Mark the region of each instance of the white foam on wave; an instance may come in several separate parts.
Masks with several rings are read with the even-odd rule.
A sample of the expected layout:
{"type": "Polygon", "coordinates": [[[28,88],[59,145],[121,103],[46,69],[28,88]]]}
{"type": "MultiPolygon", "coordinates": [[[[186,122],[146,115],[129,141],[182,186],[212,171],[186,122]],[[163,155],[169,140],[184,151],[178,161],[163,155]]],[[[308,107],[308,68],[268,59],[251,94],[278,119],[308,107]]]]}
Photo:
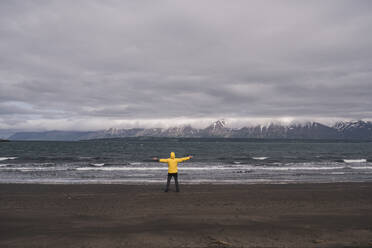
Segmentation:
{"type": "Polygon", "coordinates": [[[47,163],[29,163],[21,164],[17,164],[11,163],[13,164],[8,163],[4,164],[0,164],[0,167],[10,166],[14,166],[16,167],[11,167],[15,169],[20,168],[28,168],[49,167],[49,168],[56,165],[54,164],[56,163],[45,162],[47,163]],[[20,166],[20,165],[24,167],[17,167],[15,166],[20,166]],[[27,167],[25,166],[30,166],[30,165],[33,167],[27,167]]]}
{"type": "MultiPolygon", "coordinates": [[[[168,170],[168,168],[166,167],[79,167],[75,169],[77,170],[84,171],[94,170],[111,171],[137,171],[157,170],[168,170]]],[[[213,166],[209,167],[185,167],[179,169],[181,170],[232,170],[235,168],[228,167],[216,166],[213,166]]]]}
{"type": "Polygon", "coordinates": [[[48,167],[1,167],[0,170],[7,171],[20,171],[24,172],[35,171],[60,171],[67,170],[67,168],[48,167]]]}
{"type": "Polygon", "coordinates": [[[331,166],[317,167],[313,166],[315,167],[255,167],[252,169],[263,170],[282,171],[289,170],[287,171],[296,170],[332,170],[347,169],[364,170],[368,170],[372,169],[372,166],[345,166],[331,166]]]}
{"type": "Polygon", "coordinates": [[[372,169],[372,166],[359,166],[357,167],[353,166],[355,167],[351,167],[349,168],[360,170],[368,170],[372,169]]]}
{"type": "Polygon", "coordinates": [[[48,167],[55,165],[55,163],[47,162],[45,163],[32,163],[33,165],[42,166],[50,166],[48,167]]]}
{"type": "Polygon", "coordinates": [[[257,160],[265,160],[269,157],[252,157],[252,159],[257,160]]]}
{"type": "Polygon", "coordinates": [[[144,167],[79,167],[75,169],[79,171],[99,170],[104,171],[122,171],[139,170],[166,170],[167,168],[149,167],[148,168],[144,167]]]}
{"type": "Polygon", "coordinates": [[[54,168],[42,167],[20,167],[16,168],[12,168],[13,170],[26,171],[48,171],[53,170],[53,171],[57,169],[54,168]]]}
{"type": "Polygon", "coordinates": [[[104,163],[91,163],[90,165],[98,167],[101,167],[105,165],[104,163]]]}
{"type": "Polygon", "coordinates": [[[346,163],[366,163],[367,161],[367,159],[344,159],[342,160],[346,163]]]}
{"type": "Polygon", "coordinates": [[[11,160],[17,159],[17,157],[0,157],[0,161],[11,160]]]}
{"type": "MultiPolygon", "coordinates": [[[[372,166],[368,167],[369,166],[358,167],[352,166],[354,167],[336,166],[325,166],[319,167],[315,166],[297,167],[281,167],[247,166],[240,166],[239,169],[255,170],[280,171],[304,170],[328,170],[351,169],[372,169],[372,166]]],[[[82,171],[90,171],[88,170],[97,171],[155,171],[159,170],[160,171],[164,171],[168,169],[167,167],[79,167],[75,170],[82,171]]],[[[234,170],[238,169],[233,167],[219,166],[212,166],[208,167],[187,167],[179,168],[180,171],[185,171],[189,170],[193,171],[198,170],[234,170]]]]}
{"type": "Polygon", "coordinates": [[[345,167],[341,166],[335,166],[321,167],[317,167],[313,166],[315,167],[256,167],[253,169],[262,170],[269,170],[278,171],[301,170],[331,170],[342,169],[345,167]]]}
{"type": "Polygon", "coordinates": [[[141,165],[143,163],[139,162],[132,162],[128,164],[132,165],[141,165]]]}

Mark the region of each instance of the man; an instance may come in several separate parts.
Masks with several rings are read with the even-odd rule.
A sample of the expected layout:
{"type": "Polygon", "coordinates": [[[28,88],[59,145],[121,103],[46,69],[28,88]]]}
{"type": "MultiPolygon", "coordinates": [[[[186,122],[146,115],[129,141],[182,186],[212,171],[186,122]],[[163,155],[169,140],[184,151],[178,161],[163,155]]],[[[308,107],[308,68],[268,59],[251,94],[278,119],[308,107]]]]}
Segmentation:
{"type": "Polygon", "coordinates": [[[174,151],[170,153],[170,158],[164,159],[153,158],[156,160],[156,161],[164,163],[168,163],[168,172],[167,183],[166,187],[165,192],[168,192],[169,187],[170,183],[172,177],[174,177],[176,187],[176,191],[179,192],[178,175],[178,163],[188,160],[192,158],[192,156],[185,157],[181,158],[177,158],[176,159],[174,151]]]}

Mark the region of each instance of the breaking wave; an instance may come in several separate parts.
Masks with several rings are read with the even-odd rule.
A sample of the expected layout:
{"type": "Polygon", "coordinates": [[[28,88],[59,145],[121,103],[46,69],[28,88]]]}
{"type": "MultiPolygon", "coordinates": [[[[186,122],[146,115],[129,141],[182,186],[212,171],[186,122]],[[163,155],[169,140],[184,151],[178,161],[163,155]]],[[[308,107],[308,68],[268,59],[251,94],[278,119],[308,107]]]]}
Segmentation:
{"type": "Polygon", "coordinates": [[[265,160],[269,157],[252,157],[252,159],[257,160],[265,160]]]}
{"type": "Polygon", "coordinates": [[[0,161],[11,160],[17,159],[19,157],[0,157],[0,161]]]}
{"type": "Polygon", "coordinates": [[[92,163],[89,165],[97,167],[101,167],[105,165],[104,163],[92,163]]]}
{"type": "Polygon", "coordinates": [[[342,160],[346,163],[366,163],[367,161],[367,159],[344,159],[342,160]]]}

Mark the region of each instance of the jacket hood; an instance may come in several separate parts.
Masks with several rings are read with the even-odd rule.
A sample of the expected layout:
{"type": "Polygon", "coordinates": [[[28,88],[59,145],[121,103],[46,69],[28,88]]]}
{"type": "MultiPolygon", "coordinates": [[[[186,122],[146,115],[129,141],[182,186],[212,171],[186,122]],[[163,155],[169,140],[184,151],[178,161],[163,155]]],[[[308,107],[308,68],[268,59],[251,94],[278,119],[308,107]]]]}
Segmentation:
{"type": "Polygon", "coordinates": [[[174,159],[175,157],[175,153],[173,152],[170,153],[170,158],[174,159]]]}

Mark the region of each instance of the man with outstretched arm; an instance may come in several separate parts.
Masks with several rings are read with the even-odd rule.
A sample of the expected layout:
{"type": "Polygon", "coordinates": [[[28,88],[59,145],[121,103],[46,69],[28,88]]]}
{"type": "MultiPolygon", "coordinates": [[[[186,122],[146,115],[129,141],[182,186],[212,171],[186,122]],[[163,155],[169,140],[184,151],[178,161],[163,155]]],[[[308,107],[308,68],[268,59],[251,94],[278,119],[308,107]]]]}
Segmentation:
{"type": "Polygon", "coordinates": [[[176,159],[174,151],[170,153],[170,158],[164,159],[152,158],[155,160],[159,162],[166,163],[168,163],[168,172],[167,183],[166,187],[165,192],[168,192],[169,187],[170,183],[172,177],[174,177],[176,187],[176,191],[179,192],[178,175],[178,163],[188,160],[192,158],[192,156],[185,157],[179,158],[177,158],[176,159]]]}

